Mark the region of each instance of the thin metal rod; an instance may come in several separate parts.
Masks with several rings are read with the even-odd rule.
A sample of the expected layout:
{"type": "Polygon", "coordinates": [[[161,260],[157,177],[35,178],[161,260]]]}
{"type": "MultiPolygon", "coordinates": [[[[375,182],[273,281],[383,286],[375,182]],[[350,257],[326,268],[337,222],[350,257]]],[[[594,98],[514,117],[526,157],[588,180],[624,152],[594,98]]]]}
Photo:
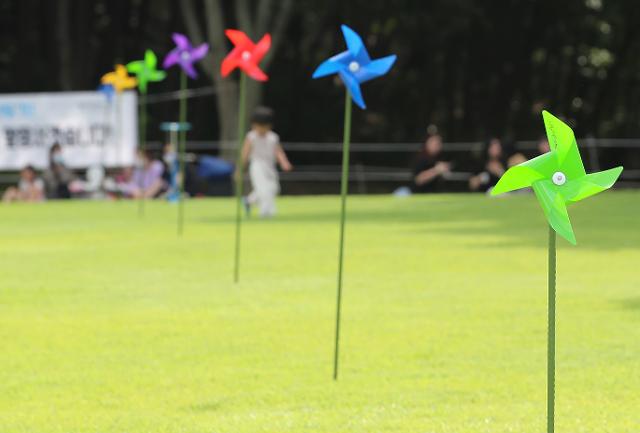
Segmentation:
{"type": "Polygon", "coordinates": [[[346,90],[344,122],[343,149],[341,188],[341,206],[340,229],[339,252],[337,288],[337,302],[335,331],[334,364],[333,377],[336,381],[338,377],[339,357],[339,346],[340,336],[341,314],[342,289],[343,273],[344,245],[346,214],[346,203],[348,191],[349,173],[349,162],[352,106],[351,95],[346,90]]]}
{"type": "Polygon", "coordinates": [[[187,104],[187,100],[184,96],[184,92],[187,87],[187,77],[184,71],[181,71],[180,76],[180,88],[183,96],[180,98],[179,113],[179,121],[181,125],[179,133],[179,147],[178,151],[179,165],[179,177],[178,181],[179,187],[178,213],[177,226],[177,232],[178,236],[182,236],[184,223],[184,187],[186,174],[185,171],[185,157],[186,135],[187,104]]]}
{"type": "Polygon", "coordinates": [[[240,72],[239,94],[238,115],[237,149],[236,164],[236,184],[235,188],[236,196],[236,219],[235,242],[234,280],[235,284],[239,281],[240,265],[241,224],[242,222],[242,198],[243,192],[244,162],[242,156],[242,151],[245,133],[246,101],[246,75],[240,72]]]}
{"type": "MultiPolygon", "coordinates": [[[[139,147],[141,152],[144,153],[146,149],[146,139],[147,119],[146,92],[141,92],[140,95],[139,115],[140,119],[139,126],[140,129],[139,134],[139,141],[140,139],[139,147]]],[[[143,176],[141,176],[140,184],[140,188],[141,194],[138,201],[138,213],[139,217],[143,217],[145,212],[145,200],[143,188],[143,176]]]]}
{"type": "Polygon", "coordinates": [[[547,433],[554,433],[555,405],[555,331],[556,309],[556,232],[550,225],[549,229],[548,266],[548,349],[547,372],[547,433]]]}
{"type": "Polygon", "coordinates": [[[124,149],[122,127],[122,96],[121,92],[116,92],[116,121],[115,119],[116,131],[117,142],[116,157],[117,161],[115,165],[125,166],[123,153],[124,149]]]}
{"type": "MultiPolygon", "coordinates": [[[[106,171],[107,165],[107,149],[110,148],[110,145],[113,141],[113,133],[106,134],[106,130],[103,130],[103,139],[101,153],[101,165],[106,171]]],[[[108,127],[114,123],[112,123],[113,113],[113,105],[110,99],[106,98],[105,108],[104,113],[104,124],[108,127]]]]}

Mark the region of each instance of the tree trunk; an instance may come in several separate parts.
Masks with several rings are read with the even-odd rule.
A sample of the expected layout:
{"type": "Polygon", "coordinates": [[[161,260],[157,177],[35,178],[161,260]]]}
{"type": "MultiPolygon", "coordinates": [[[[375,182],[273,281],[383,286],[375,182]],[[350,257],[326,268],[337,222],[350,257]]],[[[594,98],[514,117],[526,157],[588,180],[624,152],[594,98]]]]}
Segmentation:
{"type": "MultiPolygon", "coordinates": [[[[236,140],[238,95],[237,82],[231,78],[223,79],[218,68],[227,52],[226,40],[224,33],[225,27],[222,6],[220,0],[204,0],[205,9],[206,39],[210,46],[210,53],[204,61],[200,64],[214,84],[217,91],[215,96],[219,129],[219,137],[222,147],[220,151],[220,156],[228,160],[234,160],[233,144],[236,140]]],[[[196,43],[205,40],[205,36],[199,24],[193,0],[182,0],[180,4],[182,12],[190,38],[196,43]]]]}
{"type": "MultiPolygon", "coordinates": [[[[228,44],[224,32],[226,28],[223,8],[220,0],[204,0],[205,12],[206,38],[211,48],[210,55],[201,65],[213,82],[217,90],[216,97],[216,103],[218,115],[219,139],[222,145],[220,156],[231,161],[235,156],[235,144],[240,139],[237,137],[238,79],[234,77],[221,78],[219,67],[228,51],[228,44]]],[[[258,13],[255,19],[251,18],[250,2],[246,0],[237,0],[235,11],[236,17],[235,21],[239,23],[242,30],[253,38],[260,38],[271,22],[273,26],[272,37],[272,47],[265,57],[261,66],[266,71],[281,41],[293,8],[293,0],[283,0],[279,8],[274,6],[271,0],[261,0],[257,7],[258,13]],[[256,36],[256,31],[262,33],[256,36]]],[[[190,36],[196,43],[205,39],[205,35],[199,23],[193,0],[182,0],[181,6],[187,29],[190,36]]],[[[261,103],[263,94],[264,84],[248,80],[247,93],[247,115],[253,111],[255,107],[261,103]]]]}

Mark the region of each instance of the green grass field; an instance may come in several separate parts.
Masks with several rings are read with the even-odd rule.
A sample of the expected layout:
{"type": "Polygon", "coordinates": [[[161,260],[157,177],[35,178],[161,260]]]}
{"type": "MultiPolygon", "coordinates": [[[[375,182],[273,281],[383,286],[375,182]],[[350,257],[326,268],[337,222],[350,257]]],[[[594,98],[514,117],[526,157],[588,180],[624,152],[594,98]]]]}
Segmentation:
{"type": "MultiPolygon", "coordinates": [[[[233,202],[227,199],[188,202],[186,234],[181,240],[176,237],[174,205],[149,202],[145,220],[138,219],[136,203],[55,203],[0,207],[0,433],[238,433],[275,432],[538,433],[546,430],[546,303],[547,225],[533,195],[491,199],[478,195],[444,195],[406,198],[352,196],[349,200],[341,373],[338,383],[331,380],[339,201],[337,197],[281,198],[277,220],[249,220],[244,227],[241,284],[232,284],[233,202]]],[[[579,246],[558,239],[557,432],[636,433],[640,430],[640,192],[607,192],[570,208],[579,246]]]]}

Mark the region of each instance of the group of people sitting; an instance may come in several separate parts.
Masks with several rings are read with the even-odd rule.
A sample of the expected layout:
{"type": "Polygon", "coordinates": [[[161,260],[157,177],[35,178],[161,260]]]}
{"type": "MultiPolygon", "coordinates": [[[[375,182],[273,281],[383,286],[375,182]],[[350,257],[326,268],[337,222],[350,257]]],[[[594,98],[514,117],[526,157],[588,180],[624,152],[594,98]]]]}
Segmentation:
{"type": "MultiPolygon", "coordinates": [[[[162,160],[154,159],[148,150],[138,150],[135,166],[125,168],[113,177],[106,177],[103,167],[92,167],[87,172],[86,179],[81,179],[65,165],[62,148],[59,144],[54,144],[49,150],[49,164],[40,177],[32,166],[26,166],[21,170],[18,184],[7,189],[3,196],[3,201],[8,202],[19,201],[36,202],[48,199],[66,199],[74,197],[91,197],[154,198],[166,195],[170,200],[178,196],[178,157],[170,144],[164,146],[162,160]]],[[[413,173],[413,191],[420,193],[449,191],[448,183],[457,167],[443,155],[443,147],[441,135],[432,132],[427,138],[418,156],[413,173]]],[[[527,157],[519,152],[509,150],[498,137],[491,137],[484,145],[482,158],[478,161],[472,175],[466,179],[470,191],[489,191],[497,182],[507,168],[525,161],[527,157]]],[[[550,151],[546,138],[540,138],[537,151],[542,154],[550,151]]]]}
{"type": "MultiPolygon", "coordinates": [[[[428,135],[414,165],[413,178],[413,191],[418,193],[441,192],[449,189],[448,183],[457,167],[447,158],[443,154],[442,138],[439,134],[433,133],[428,135]]],[[[497,137],[492,137],[484,143],[481,158],[474,163],[475,167],[470,167],[473,173],[470,177],[463,177],[468,184],[468,191],[488,192],[494,187],[507,168],[517,165],[527,160],[527,156],[504,145],[501,139],[497,137]]],[[[538,141],[537,152],[541,154],[549,151],[549,145],[545,136],[538,141]]]]}
{"type": "Polygon", "coordinates": [[[33,166],[29,165],[21,170],[18,184],[7,189],[3,195],[3,202],[23,201],[28,202],[38,202],[47,199],[92,198],[100,197],[147,198],[154,198],[164,194],[174,194],[177,187],[177,157],[171,145],[166,145],[164,149],[163,160],[154,159],[148,150],[138,150],[135,166],[127,167],[112,177],[107,177],[104,168],[100,166],[92,167],[87,170],[86,178],[82,179],[69,169],[65,163],[61,146],[56,143],[50,148],[48,166],[39,177],[33,166]]]}
{"type": "Polygon", "coordinates": [[[28,165],[20,171],[20,178],[17,186],[8,188],[3,195],[3,202],[19,201],[34,202],[42,201],[46,198],[69,198],[71,193],[70,188],[75,178],[71,171],[66,168],[62,155],[62,149],[59,144],[55,144],[50,148],[49,155],[49,164],[40,178],[33,166],[28,165]]]}

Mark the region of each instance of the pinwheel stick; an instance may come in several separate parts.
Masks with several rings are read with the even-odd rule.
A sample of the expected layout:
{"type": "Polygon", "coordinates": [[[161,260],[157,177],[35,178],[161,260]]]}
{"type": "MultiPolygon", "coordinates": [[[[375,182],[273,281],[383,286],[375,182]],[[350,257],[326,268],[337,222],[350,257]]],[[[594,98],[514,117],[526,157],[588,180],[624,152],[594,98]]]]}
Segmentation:
{"type": "Polygon", "coordinates": [[[348,90],[346,90],[344,122],[343,149],[342,174],[341,181],[341,206],[340,229],[337,287],[336,321],[335,330],[334,361],[334,368],[333,377],[336,381],[338,377],[339,357],[340,326],[341,324],[341,307],[342,291],[343,269],[345,227],[346,217],[346,203],[348,191],[349,173],[350,140],[351,130],[352,99],[348,90]]]}
{"type": "Polygon", "coordinates": [[[117,142],[116,156],[117,158],[118,164],[122,164],[124,167],[123,146],[123,138],[121,121],[122,119],[122,97],[121,92],[116,92],[116,118],[115,122],[117,142]]]}
{"type": "MultiPolygon", "coordinates": [[[[110,141],[111,134],[106,134],[102,136],[103,141],[103,145],[101,149],[101,165],[105,170],[107,166],[107,150],[109,146],[113,143],[112,138],[110,141]]],[[[112,113],[112,101],[108,99],[106,103],[103,116],[105,125],[111,125],[112,113]]]]}
{"type": "Polygon", "coordinates": [[[184,71],[181,71],[180,76],[180,85],[181,93],[179,105],[179,121],[181,126],[179,133],[178,147],[179,173],[179,198],[178,207],[177,230],[178,236],[182,236],[183,232],[184,218],[184,194],[185,172],[185,159],[186,137],[186,128],[183,126],[186,124],[187,110],[186,92],[187,86],[187,77],[184,71]]]}
{"type": "MultiPolygon", "coordinates": [[[[146,146],[147,113],[146,112],[147,109],[146,104],[146,92],[140,92],[139,111],[139,129],[140,127],[139,136],[140,141],[139,146],[140,150],[144,153],[146,146]]],[[[145,209],[145,201],[144,194],[140,194],[140,197],[138,201],[138,211],[139,217],[143,217],[145,209]]],[[[142,191],[143,185],[140,185],[142,191]]]]}
{"type": "Polygon", "coordinates": [[[556,303],[556,231],[549,225],[548,269],[548,350],[547,407],[547,429],[548,433],[554,433],[555,394],[555,325],[556,303]]]}
{"type": "Polygon", "coordinates": [[[235,242],[234,282],[239,282],[240,260],[241,227],[242,219],[242,203],[244,164],[242,156],[242,152],[245,128],[246,104],[246,75],[240,72],[238,115],[238,140],[236,162],[236,219],[235,242]]]}

